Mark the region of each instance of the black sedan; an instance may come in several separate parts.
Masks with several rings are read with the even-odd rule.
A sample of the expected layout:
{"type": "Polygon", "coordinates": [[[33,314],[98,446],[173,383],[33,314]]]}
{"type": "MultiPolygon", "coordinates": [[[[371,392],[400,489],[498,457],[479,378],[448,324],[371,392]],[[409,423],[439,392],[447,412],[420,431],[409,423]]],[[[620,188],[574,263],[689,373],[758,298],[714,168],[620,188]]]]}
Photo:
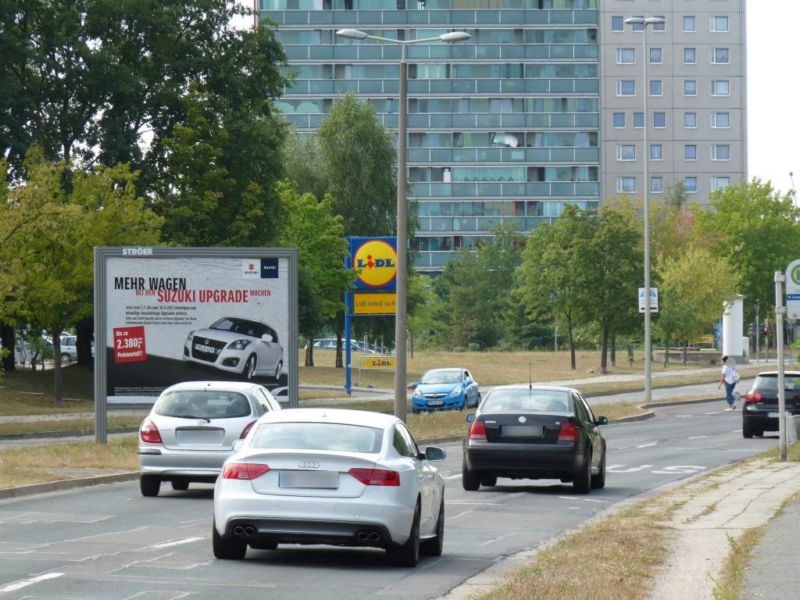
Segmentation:
{"type": "Polygon", "coordinates": [[[475,492],[481,485],[494,486],[498,477],[517,479],[559,479],[563,482],[571,482],[576,493],[585,493],[605,486],[606,444],[597,426],[609,422],[605,417],[595,418],[588,404],[578,391],[570,388],[536,385],[511,385],[494,387],[486,396],[474,415],[468,415],[467,419],[471,424],[464,445],[462,480],[463,489],[475,492]]]}
{"type": "MultiPolygon", "coordinates": [[[[744,438],[751,438],[755,435],[761,436],[766,431],[779,431],[778,408],[778,371],[771,371],[758,374],[751,388],[744,397],[742,432],[744,438]]],[[[793,371],[784,373],[785,404],[786,410],[793,415],[800,415],[800,372],[793,371]]]]}

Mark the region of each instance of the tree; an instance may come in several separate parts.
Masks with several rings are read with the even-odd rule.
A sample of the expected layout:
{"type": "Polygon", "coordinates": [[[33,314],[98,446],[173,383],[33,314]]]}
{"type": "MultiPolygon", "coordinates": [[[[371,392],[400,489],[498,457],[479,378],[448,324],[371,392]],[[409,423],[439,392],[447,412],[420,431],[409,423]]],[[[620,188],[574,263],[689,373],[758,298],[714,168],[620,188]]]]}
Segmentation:
{"type": "Polygon", "coordinates": [[[435,315],[437,325],[436,334],[440,342],[450,347],[467,348],[471,346],[482,348],[494,347],[503,339],[512,303],[512,294],[516,270],[521,261],[522,237],[512,229],[500,227],[494,231],[494,240],[472,252],[462,252],[457,259],[447,264],[443,273],[432,283],[438,299],[435,315]]]}
{"type": "Polygon", "coordinates": [[[136,194],[134,175],[124,166],[109,168],[99,166],[94,171],[72,173],[66,164],[47,161],[35,147],[25,163],[28,181],[10,190],[10,201],[0,207],[0,220],[12,224],[0,251],[3,279],[15,290],[3,300],[3,310],[16,324],[29,323],[36,329],[48,329],[54,348],[54,396],[58,406],[63,406],[63,385],[61,367],[60,334],[92,311],[93,269],[93,250],[95,246],[127,244],[154,245],[159,239],[161,219],[145,206],[145,200],[136,194]],[[69,194],[65,190],[63,181],[69,174],[71,182],[69,194]]]}
{"type": "MultiPolygon", "coordinates": [[[[334,213],[342,216],[345,236],[389,235],[395,231],[396,206],[395,154],[390,135],[380,124],[374,106],[350,93],[334,102],[329,112],[318,129],[317,140],[328,191],[332,196],[334,213]]],[[[342,368],[343,364],[341,343],[337,343],[336,367],[342,368]]],[[[343,319],[340,313],[336,320],[337,339],[341,340],[343,319]]],[[[409,228],[409,235],[413,237],[413,228],[409,228]]]]}
{"type": "Polygon", "coordinates": [[[532,231],[527,241],[519,274],[519,293],[531,317],[535,319],[553,319],[562,321],[565,325],[570,353],[571,368],[576,369],[574,329],[579,311],[578,301],[579,275],[576,270],[578,257],[577,241],[588,235],[580,210],[571,205],[566,207],[560,218],[554,224],[543,224],[532,231]]]}
{"type": "Polygon", "coordinates": [[[664,337],[666,349],[665,363],[668,364],[669,349],[671,340],[683,342],[683,362],[686,362],[688,342],[709,331],[718,320],[723,302],[735,293],[738,283],[738,278],[727,261],[703,246],[691,246],[676,258],[665,257],[659,266],[659,272],[661,276],[659,311],[656,326],[664,337]]]}
{"type": "Polygon", "coordinates": [[[279,183],[278,189],[282,204],[282,214],[279,244],[299,248],[299,331],[307,340],[305,366],[313,366],[313,342],[317,333],[343,307],[343,297],[353,278],[352,272],[344,267],[344,260],[347,250],[347,243],[343,236],[342,217],[332,214],[332,198],[326,195],[320,202],[311,193],[299,194],[291,182],[279,183]]]}
{"type": "Polygon", "coordinates": [[[753,178],[753,181],[730,185],[723,189],[712,192],[710,199],[711,210],[696,210],[700,235],[708,239],[715,254],[729,263],[733,272],[738,275],[740,284],[738,291],[744,295],[751,308],[758,299],[765,308],[774,302],[774,285],[773,278],[776,271],[784,271],[790,262],[800,256],[800,209],[794,206],[791,192],[782,196],[769,184],[753,178]]]}

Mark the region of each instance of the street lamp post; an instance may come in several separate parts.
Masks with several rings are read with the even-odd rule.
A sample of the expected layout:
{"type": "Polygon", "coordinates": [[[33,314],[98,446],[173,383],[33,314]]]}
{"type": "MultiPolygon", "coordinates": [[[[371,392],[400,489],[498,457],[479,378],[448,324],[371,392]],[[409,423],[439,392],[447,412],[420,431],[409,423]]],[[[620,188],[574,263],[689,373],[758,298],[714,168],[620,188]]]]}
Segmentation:
{"type": "Polygon", "coordinates": [[[405,422],[407,414],[407,399],[406,384],[407,362],[406,352],[407,344],[407,221],[406,176],[406,145],[407,77],[406,47],[411,44],[438,41],[449,43],[457,43],[471,39],[470,33],[462,32],[450,32],[434,37],[409,40],[400,40],[370,35],[363,31],[355,29],[342,29],[335,32],[338,36],[357,40],[370,39],[401,45],[401,53],[399,83],[398,131],[397,208],[397,258],[395,351],[396,363],[394,387],[394,414],[405,422]]]}
{"type": "Polygon", "coordinates": [[[651,287],[650,266],[650,238],[649,205],[648,193],[649,189],[648,172],[649,154],[647,133],[648,129],[647,99],[648,93],[647,66],[648,62],[647,49],[647,31],[648,25],[664,24],[665,19],[661,17],[630,17],[625,19],[625,23],[633,25],[642,25],[643,33],[642,55],[643,73],[642,91],[643,103],[643,186],[644,259],[644,355],[645,403],[650,403],[652,395],[652,345],[651,322],[651,300],[650,291],[651,287]]]}

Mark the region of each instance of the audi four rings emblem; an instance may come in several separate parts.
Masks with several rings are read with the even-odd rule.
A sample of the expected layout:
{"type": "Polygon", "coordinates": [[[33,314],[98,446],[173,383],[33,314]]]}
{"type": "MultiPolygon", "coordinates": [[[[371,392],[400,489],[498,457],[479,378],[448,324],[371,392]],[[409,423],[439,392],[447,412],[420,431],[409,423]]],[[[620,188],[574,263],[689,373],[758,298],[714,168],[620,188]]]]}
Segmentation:
{"type": "Polygon", "coordinates": [[[525,416],[520,416],[518,420],[519,420],[520,423],[525,423],[527,420],[525,416]]]}
{"type": "Polygon", "coordinates": [[[298,468],[305,469],[316,469],[320,468],[320,463],[317,461],[309,460],[305,460],[298,463],[298,468]]]}

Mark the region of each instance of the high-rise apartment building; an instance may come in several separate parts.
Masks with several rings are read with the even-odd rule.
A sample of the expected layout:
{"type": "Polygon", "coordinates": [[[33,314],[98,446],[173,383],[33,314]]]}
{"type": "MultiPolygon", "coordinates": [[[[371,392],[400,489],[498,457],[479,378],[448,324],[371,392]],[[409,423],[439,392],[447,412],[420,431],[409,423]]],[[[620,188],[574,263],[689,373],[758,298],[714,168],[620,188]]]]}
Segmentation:
{"type": "Polygon", "coordinates": [[[519,231],[529,231],[541,222],[555,219],[568,203],[588,209],[619,193],[641,195],[643,171],[641,93],[648,91],[650,190],[657,194],[680,179],[699,201],[707,196],[708,190],[745,178],[744,0],[256,0],[260,17],[275,22],[296,80],[277,104],[301,133],[315,130],[336,97],[351,91],[374,105],[385,128],[396,130],[400,48],[397,44],[337,37],[336,30],[352,27],[383,38],[407,40],[434,37],[450,31],[467,31],[473,38],[465,44],[427,43],[407,46],[408,72],[407,172],[409,200],[415,204],[418,226],[414,243],[419,271],[438,271],[460,251],[487,241],[496,225],[513,223],[519,231]],[[636,15],[665,17],[664,31],[648,31],[649,83],[642,85],[642,34],[619,22],[636,15]]]}

